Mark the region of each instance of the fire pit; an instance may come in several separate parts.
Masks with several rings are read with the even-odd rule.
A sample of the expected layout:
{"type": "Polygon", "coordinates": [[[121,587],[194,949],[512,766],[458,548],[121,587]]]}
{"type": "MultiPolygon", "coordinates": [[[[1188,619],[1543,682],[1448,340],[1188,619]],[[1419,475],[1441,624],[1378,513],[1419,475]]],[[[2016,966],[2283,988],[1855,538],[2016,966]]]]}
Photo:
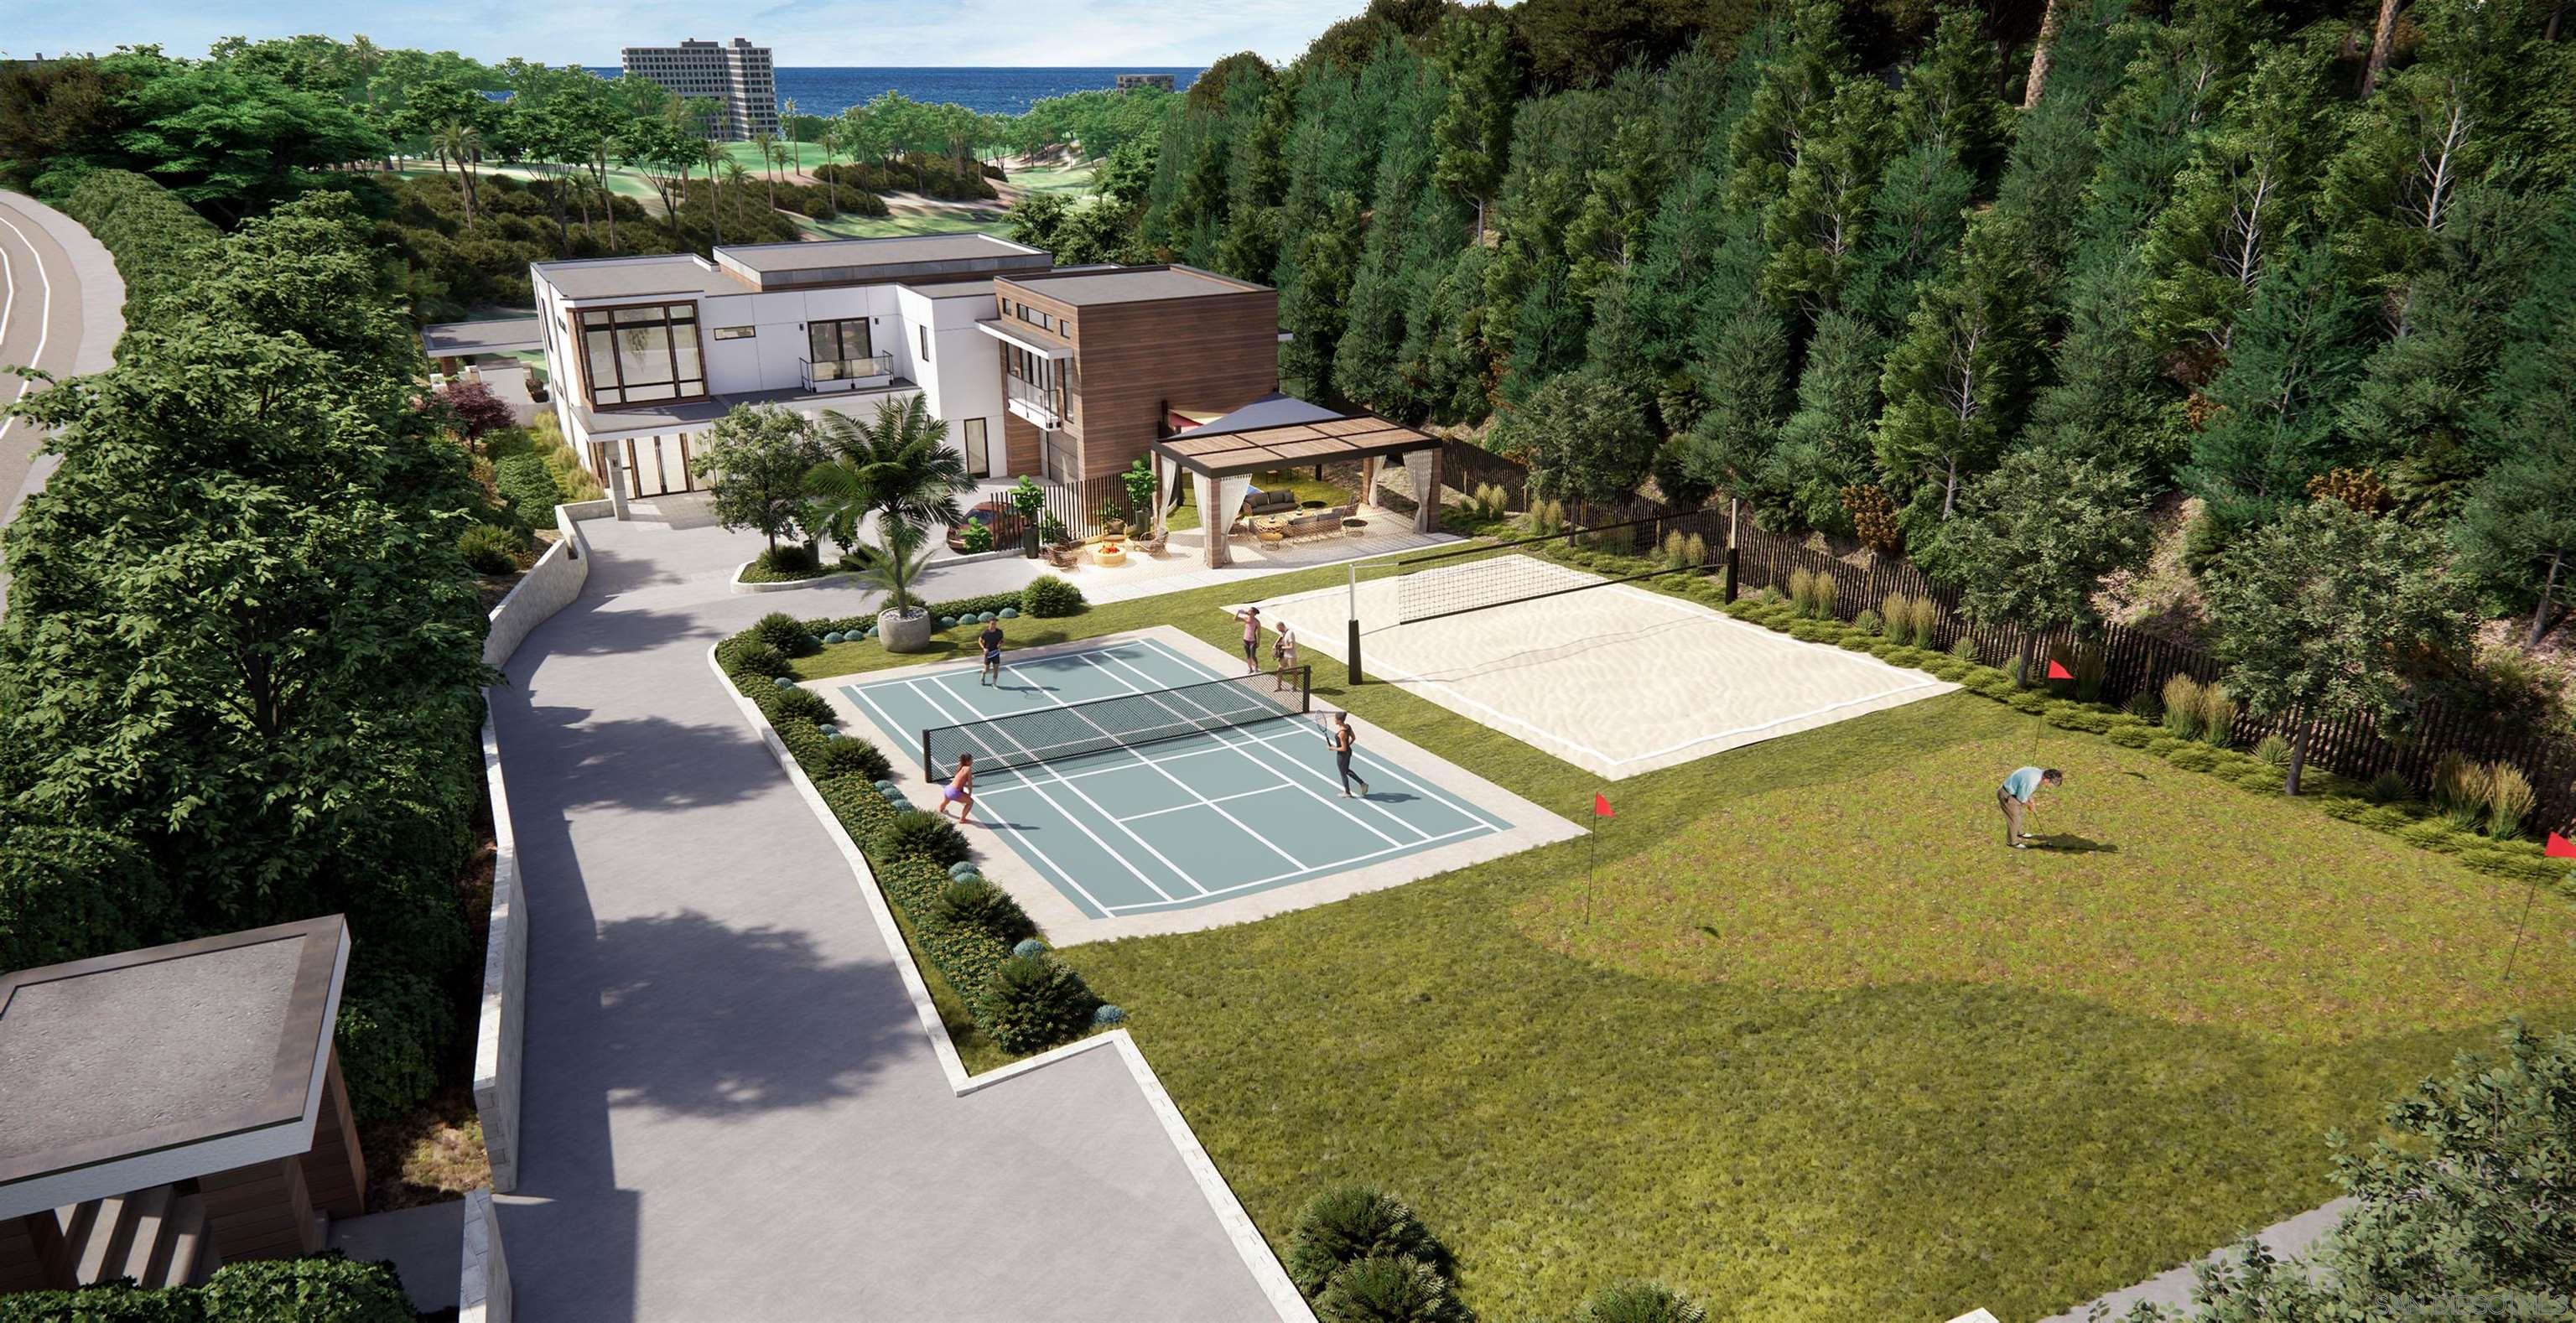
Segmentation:
{"type": "Polygon", "coordinates": [[[1127,557],[1124,545],[1120,542],[1111,539],[1100,544],[1093,550],[1093,558],[1096,563],[1105,566],[1123,565],[1127,557]]]}

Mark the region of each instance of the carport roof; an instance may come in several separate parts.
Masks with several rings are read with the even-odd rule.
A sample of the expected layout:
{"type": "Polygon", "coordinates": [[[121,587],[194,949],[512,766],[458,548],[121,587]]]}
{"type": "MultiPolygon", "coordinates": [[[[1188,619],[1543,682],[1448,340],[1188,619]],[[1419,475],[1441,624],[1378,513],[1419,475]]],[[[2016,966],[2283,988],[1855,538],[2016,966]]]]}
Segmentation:
{"type": "Polygon", "coordinates": [[[426,355],[431,358],[461,358],[484,354],[503,354],[521,351],[541,351],[544,347],[543,321],[535,317],[514,317],[430,325],[423,327],[421,334],[426,355]]]}

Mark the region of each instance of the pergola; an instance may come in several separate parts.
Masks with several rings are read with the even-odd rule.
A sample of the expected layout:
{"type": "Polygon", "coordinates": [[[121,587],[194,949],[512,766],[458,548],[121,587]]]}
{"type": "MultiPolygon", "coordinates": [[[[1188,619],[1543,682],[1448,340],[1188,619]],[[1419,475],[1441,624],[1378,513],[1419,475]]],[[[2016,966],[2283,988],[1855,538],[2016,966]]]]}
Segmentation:
{"type": "MultiPolygon", "coordinates": [[[[1363,467],[1362,498],[1374,492],[1381,466],[1389,457],[1401,459],[1416,497],[1415,531],[1437,532],[1440,439],[1367,412],[1346,414],[1288,396],[1274,394],[1202,425],[1151,443],[1165,492],[1176,487],[1182,470],[1189,472],[1206,533],[1206,560],[1213,567],[1230,563],[1226,532],[1256,472],[1358,460],[1363,467]]],[[[1169,498],[1157,501],[1157,532],[1162,531],[1169,498]]]]}

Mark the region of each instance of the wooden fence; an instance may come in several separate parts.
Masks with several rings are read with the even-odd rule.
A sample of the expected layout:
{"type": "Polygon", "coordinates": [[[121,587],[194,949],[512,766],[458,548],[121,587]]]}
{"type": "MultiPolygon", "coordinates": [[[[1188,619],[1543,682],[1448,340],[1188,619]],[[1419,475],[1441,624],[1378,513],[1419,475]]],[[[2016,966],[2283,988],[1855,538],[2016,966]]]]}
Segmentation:
{"type": "MultiPolygon", "coordinates": [[[[1814,551],[1799,540],[1758,530],[1747,519],[1737,529],[1738,589],[1743,593],[1773,586],[1784,591],[1797,569],[1831,577],[1836,585],[1835,613],[1846,621],[1895,593],[1940,602],[1950,619],[1933,646],[1948,648],[1961,636],[1973,640],[1981,662],[2009,667],[2028,645],[2036,658],[2083,643],[2102,650],[2101,699],[2117,704],[2138,693],[2159,693],[2166,680],[2179,673],[2206,683],[2220,680],[2224,668],[2207,650],[2118,625],[2107,626],[2099,639],[2079,640],[2066,629],[2036,633],[2009,626],[1974,627],[1958,615],[1959,590],[1935,582],[1907,561],[1876,560],[1864,567],[1814,551]]],[[[2409,711],[2402,729],[2382,730],[2369,718],[2355,714],[2308,723],[2310,763],[2361,781],[2394,771],[2419,795],[2429,794],[2434,768],[2446,754],[2514,765],[2529,779],[2538,797],[2534,821],[2559,826],[2576,818],[2576,742],[2496,722],[2491,715],[2429,698],[2409,711]]],[[[2258,715],[2248,712],[2234,725],[2234,741],[2248,746],[2273,733],[2294,740],[2302,723],[2290,714],[2258,715]]]]}

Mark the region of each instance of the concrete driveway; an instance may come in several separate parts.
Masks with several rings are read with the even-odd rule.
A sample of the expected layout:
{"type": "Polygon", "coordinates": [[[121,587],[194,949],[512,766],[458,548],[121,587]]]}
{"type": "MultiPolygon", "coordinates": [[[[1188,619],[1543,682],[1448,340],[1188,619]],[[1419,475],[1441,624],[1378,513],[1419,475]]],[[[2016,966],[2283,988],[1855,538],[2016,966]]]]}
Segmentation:
{"type": "MultiPolygon", "coordinates": [[[[588,522],[595,558],[585,593],[520,646],[494,705],[530,910],[520,1192],[501,1200],[503,1243],[522,1317],[548,1320],[1063,1319],[1216,1321],[1277,1316],[1115,1052],[1087,1052],[962,1098],[953,1096],[844,859],[750,729],[705,658],[710,645],[772,609],[804,615],[856,613],[868,596],[845,585],[758,596],[731,595],[725,581],[758,541],[699,527],[588,522]]],[[[937,599],[1011,587],[1028,571],[1012,561],[949,568],[925,587],[937,599]]]]}

